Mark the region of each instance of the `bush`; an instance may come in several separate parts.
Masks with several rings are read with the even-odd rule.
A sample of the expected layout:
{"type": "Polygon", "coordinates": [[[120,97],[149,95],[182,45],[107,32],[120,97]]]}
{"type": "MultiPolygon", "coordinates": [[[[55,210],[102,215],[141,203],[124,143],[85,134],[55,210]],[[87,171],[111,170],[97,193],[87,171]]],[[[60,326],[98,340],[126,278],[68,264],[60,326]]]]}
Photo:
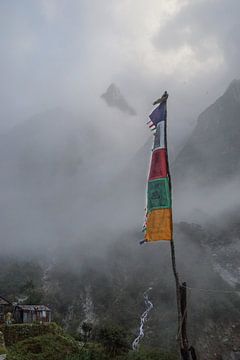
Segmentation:
{"type": "Polygon", "coordinates": [[[4,346],[0,346],[0,354],[6,354],[7,352],[6,348],[4,346]]]}
{"type": "Polygon", "coordinates": [[[177,356],[176,354],[163,351],[156,349],[144,349],[146,350],[135,351],[131,351],[127,354],[118,358],[118,360],[177,360],[177,356]]]}
{"type": "Polygon", "coordinates": [[[63,360],[69,355],[79,354],[80,350],[79,344],[75,340],[69,336],[57,335],[49,334],[45,335],[27,339],[17,343],[13,346],[9,348],[8,359],[9,360],[63,360]]]}
{"type": "Polygon", "coordinates": [[[127,351],[129,347],[127,340],[127,335],[125,331],[121,327],[114,325],[106,325],[101,327],[100,327],[97,332],[97,339],[103,346],[107,352],[107,353],[113,357],[127,351]]]}
{"type": "Polygon", "coordinates": [[[106,354],[105,350],[101,344],[95,343],[88,343],[86,346],[82,347],[79,354],[72,355],[68,355],[65,360],[109,360],[112,358],[107,354],[106,354]]]}
{"type": "Polygon", "coordinates": [[[46,324],[36,324],[32,323],[34,324],[13,324],[9,326],[2,326],[1,329],[4,334],[4,337],[6,346],[10,346],[13,345],[18,342],[26,339],[30,337],[32,337],[31,338],[48,334],[61,334],[64,332],[63,331],[58,325],[54,323],[46,324]]]}

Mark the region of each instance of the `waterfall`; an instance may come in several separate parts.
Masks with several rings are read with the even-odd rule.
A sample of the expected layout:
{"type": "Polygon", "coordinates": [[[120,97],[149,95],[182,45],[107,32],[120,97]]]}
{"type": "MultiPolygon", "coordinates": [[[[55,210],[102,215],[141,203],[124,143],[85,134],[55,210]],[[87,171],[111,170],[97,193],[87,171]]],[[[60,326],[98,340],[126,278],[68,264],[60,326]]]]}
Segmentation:
{"type": "Polygon", "coordinates": [[[151,301],[149,300],[148,293],[153,289],[150,287],[145,291],[143,295],[146,308],[146,309],[141,316],[140,319],[139,335],[136,337],[132,344],[132,349],[135,351],[139,349],[141,339],[144,337],[144,324],[147,319],[149,313],[153,307],[153,305],[151,301]]]}

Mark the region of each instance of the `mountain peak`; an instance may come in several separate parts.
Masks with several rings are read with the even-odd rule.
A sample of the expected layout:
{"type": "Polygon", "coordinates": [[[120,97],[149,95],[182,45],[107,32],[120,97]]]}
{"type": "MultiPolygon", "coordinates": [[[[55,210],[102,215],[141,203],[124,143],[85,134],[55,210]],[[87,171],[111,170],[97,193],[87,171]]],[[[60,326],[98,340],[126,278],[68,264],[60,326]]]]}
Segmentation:
{"type": "Polygon", "coordinates": [[[240,131],[240,123],[239,119],[240,107],[240,80],[233,80],[222,96],[218,99],[204,111],[200,114],[197,124],[188,141],[182,149],[177,158],[175,164],[174,173],[180,185],[182,177],[191,179],[192,184],[211,185],[218,183],[224,183],[224,181],[232,179],[239,175],[240,167],[239,155],[240,149],[239,139],[240,131]]]}
{"type": "Polygon", "coordinates": [[[108,87],[107,92],[111,93],[114,97],[119,98],[117,97],[121,96],[121,93],[119,88],[113,83],[108,87]]]}
{"type": "Polygon", "coordinates": [[[120,89],[113,83],[107,88],[107,89],[105,93],[101,95],[101,99],[102,97],[106,102],[108,106],[117,108],[121,111],[130,115],[136,115],[136,113],[134,109],[130,106],[125,98],[121,93],[120,89]]]}
{"type": "Polygon", "coordinates": [[[240,102],[240,79],[234,79],[229,85],[225,93],[224,93],[223,97],[231,98],[239,102],[240,102]]]}
{"type": "Polygon", "coordinates": [[[233,79],[229,85],[229,88],[233,88],[236,87],[240,88],[240,79],[233,79]]]}

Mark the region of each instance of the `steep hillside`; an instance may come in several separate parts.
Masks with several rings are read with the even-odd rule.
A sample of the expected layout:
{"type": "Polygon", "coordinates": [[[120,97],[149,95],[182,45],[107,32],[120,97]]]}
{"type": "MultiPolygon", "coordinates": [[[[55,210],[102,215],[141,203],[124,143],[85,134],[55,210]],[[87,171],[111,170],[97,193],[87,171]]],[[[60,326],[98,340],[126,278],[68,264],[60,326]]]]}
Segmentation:
{"type": "MultiPolygon", "coordinates": [[[[128,157],[129,165],[122,170],[118,165],[123,143],[112,137],[111,129],[102,129],[101,122],[95,123],[94,128],[63,110],[55,110],[40,115],[20,125],[4,136],[0,143],[0,165],[3,170],[0,175],[1,193],[0,225],[1,229],[1,251],[12,249],[25,257],[29,247],[41,257],[40,267],[28,264],[9,265],[10,259],[1,262],[1,288],[4,295],[15,299],[26,296],[51,305],[55,318],[70,332],[79,333],[84,320],[95,325],[112,322],[129,330],[129,339],[133,339],[139,327],[139,316],[144,309],[143,292],[152,286],[151,298],[155,305],[147,324],[144,344],[168,349],[174,347],[176,331],[176,310],[174,286],[169,253],[169,243],[163,242],[138,246],[142,238],[141,223],[144,213],[144,192],[151,146],[150,140],[134,155],[128,157]]],[[[174,216],[188,207],[187,221],[174,225],[178,266],[181,276],[191,288],[190,295],[189,331],[192,342],[207,353],[207,360],[213,359],[211,351],[212,347],[218,351],[218,344],[223,343],[220,351],[227,354],[237,348],[235,340],[239,326],[239,295],[235,293],[240,283],[238,266],[239,252],[239,217],[237,212],[238,198],[233,186],[239,171],[239,81],[235,81],[221,98],[200,116],[196,129],[172,166],[174,186],[174,216]],[[201,223],[200,218],[204,219],[204,228],[191,224],[195,207],[195,223],[201,223]],[[190,186],[195,187],[194,192],[190,192],[190,186]],[[228,123],[224,120],[229,113],[228,123]],[[179,187],[186,184],[184,191],[179,187]]],[[[115,123],[118,130],[124,129],[121,122],[115,123]]],[[[126,138],[125,128],[120,135],[126,138]]]]}
{"type": "MultiPolygon", "coordinates": [[[[170,247],[168,242],[160,242],[141,246],[137,244],[138,238],[134,232],[126,232],[117,238],[113,238],[112,242],[104,252],[94,248],[88,243],[69,248],[67,244],[55,253],[55,260],[51,267],[45,270],[40,268],[34,270],[33,265],[27,279],[26,274],[27,264],[19,261],[15,266],[8,267],[3,263],[0,269],[2,275],[1,290],[6,297],[13,293],[16,298],[19,294],[27,296],[39,295],[38,301],[48,304],[53,311],[54,320],[61,323],[67,331],[73,334],[81,334],[82,324],[87,323],[95,328],[111,324],[122,327],[128,334],[128,342],[129,346],[138,333],[139,325],[139,318],[145,309],[143,294],[150,286],[149,296],[154,306],[145,325],[145,336],[141,344],[148,347],[154,347],[164,350],[173,350],[176,345],[176,311],[175,288],[170,259],[170,247]],[[10,278],[11,273],[11,284],[2,280],[10,278]],[[32,285],[28,282],[32,278],[32,285]]],[[[239,308],[240,300],[237,293],[231,293],[234,288],[223,279],[216,268],[216,261],[220,261],[208,246],[216,243],[221,229],[212,227],[205,231],[199,226],[182,223],[175,226],[177,261],[180,278],[185,280],[190,288],[188,292],[189,314],[188,322],[189,338],[203,356],[202,360],[210,360],[215,359],[213,351],[218,355],[228,354],[235,349],[240,350],[237,342],[239,325],[239,308]]],[[[234,241],[234,231],[229,241],[234,241]]],[[[235,226],[235,233],[240,229],[235,226]]]]}
{"type": "Polygon", "coordinates": [[[229,86],[225,93],[213,104],[202,113],[198,119],[197,125],[186,144],[177,157],[173,166],[173,173],[176,180],[176,184],[187,182],[187,179],[196,185],[209,186],[221,183],[227,181],[240,172],[240,159],[237,155],[240,151],[240,144],[239,140],[240,136],[240,80],[234,80],[229,86]]]}

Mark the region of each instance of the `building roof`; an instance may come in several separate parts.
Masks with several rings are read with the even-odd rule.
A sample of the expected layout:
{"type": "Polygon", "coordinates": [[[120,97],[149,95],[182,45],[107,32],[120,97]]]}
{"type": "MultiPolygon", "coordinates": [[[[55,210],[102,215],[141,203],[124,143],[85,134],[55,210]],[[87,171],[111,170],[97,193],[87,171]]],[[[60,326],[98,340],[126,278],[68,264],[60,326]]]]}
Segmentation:
{"type": "Polygon", "coordinates": [[[20,304],[16,305],[16,307],[24,311],[51,311],[47,306],[43,305],[25,305],[20,304]]]}
{"type": "Polygon", "coordinates": [[[3,305],[11,305],[11,302],[10,302],[4,298],[5,297],[0,296],[0,304],[3,305]]]}

